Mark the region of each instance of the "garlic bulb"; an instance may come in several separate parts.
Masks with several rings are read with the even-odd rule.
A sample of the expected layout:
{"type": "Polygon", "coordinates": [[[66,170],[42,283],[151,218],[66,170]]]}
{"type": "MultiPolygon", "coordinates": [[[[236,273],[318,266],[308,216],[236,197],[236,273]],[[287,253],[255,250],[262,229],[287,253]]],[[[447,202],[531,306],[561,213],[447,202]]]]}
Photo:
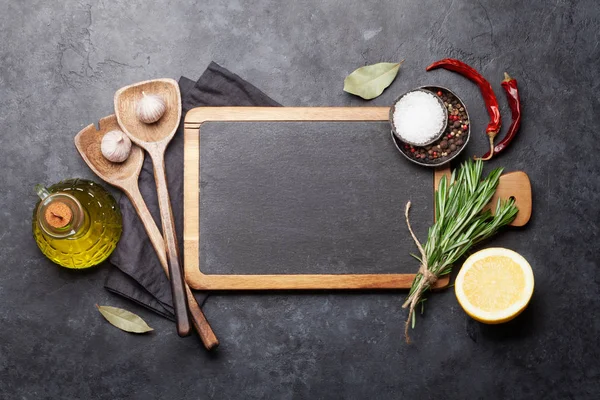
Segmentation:
{"type": "Polygon", "coordinates": [[[104,135],[101,142],[101,153],[108,161],[119,163],[125,161],[128,157],[130,153],[132,144],[128,136],[118,130],[113,130],[104,135]]]}
{"type": "Polygon", "coordinates": [[[137,115],[138,119],[144,123],[148,124],[153,123],[157,121],[162,117],[166,110],[166,105],[162,98],[156,95],[147,95],[142,91],[143,96],[141,100],[137,103],[137,115]]]}

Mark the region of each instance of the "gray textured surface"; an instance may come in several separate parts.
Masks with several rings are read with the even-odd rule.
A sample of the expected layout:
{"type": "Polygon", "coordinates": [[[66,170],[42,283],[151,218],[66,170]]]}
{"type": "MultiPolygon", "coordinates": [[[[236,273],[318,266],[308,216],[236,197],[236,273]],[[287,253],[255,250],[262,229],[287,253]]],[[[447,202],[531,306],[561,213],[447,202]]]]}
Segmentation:
{"type": "Polygon", "coordinates": [[[599,397],[600,280],[597,250],[600,217],[598,172],[599,42],[600,18],[597,1],[400,1],[368,2],[360,1],[218,2],[65,1],[58,2],[2,0],[0,56],[0,178],[3,225],[0,235],[0,399],[69,399],[216,398],[221,399],[504,398],[593,399],[599,397]],[[412,346],[402,343],[403,313],[399,306],[405,293],[224,295],[210,297],[204,309],[223,345],[213,356],[206,353],[196,338],[178,339],[171,323],[103,291],[105,268],[73,273],[50,264],[37,250],[30,233],[30,216],[35,199],[31,188],[38,182],[51,183],[70,176],[93,177],[71,144],[75,132],[111,112],[113,91],[126,84],[153,77],[196,77],[213,59],[257,85],[284,105],[366,105],[341,91],[343,78],[356,67],[372,62],[407,59],[396,82],[379,98],[368,104],[387,105],[401,92],[426,83],[441,84],[454,90],[468,105],[475,130],[467,153],[483,151],[486,116],[478,91],[464,79],[443,71],[424,73],[427,63],[446,56],[460,57],[482,70],[497,90],[505,69],[519,79],[526,113],[521,134],[509,151],[492,164],[528,172],[535,190],[533,219],[527,228],[500,235],[494,242],[522,253],[535,269],[536,291],[529,309],[513,323],[495,327],[478,325],[465,317],[450,290],[431,297],[425,317],[418,322],[412,346]],[[94,303],[123,306],[139,313],[157,330],[149,336],[132,336],[114,329],[98,316],[94,303]]]}
{"type": "Polygon", "coordinates": [[[200,263],[202,272],[212,274],[276,274],[413,273],[414,267],[411,255],[415,244],[407,233],[404,221],[404,206],[409,199],[415,204],[411,217],[413,228],[420,237],[424,237],[433,219],[433,171],[406,161],[393,144],[389,122],[331,123],[245,123],[205,123],[201,127],[200,176],[200,263]]]}

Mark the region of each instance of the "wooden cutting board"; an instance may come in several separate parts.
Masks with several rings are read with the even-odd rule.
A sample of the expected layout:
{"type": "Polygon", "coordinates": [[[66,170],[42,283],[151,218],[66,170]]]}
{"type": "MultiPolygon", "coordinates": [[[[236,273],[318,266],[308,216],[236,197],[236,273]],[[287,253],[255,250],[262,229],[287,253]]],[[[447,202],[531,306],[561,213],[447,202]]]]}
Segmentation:
{"type": "MultiPolygon", "coordinates": [[[[319,146],[322,141],[332,153],[338,151],[333,141],[327,141],[312,129],[302,129],[303,124],[311,124],[331,122],[365,122],[381,123],[388,120],[389,107],[201,107],[190,110],[185,117],[184,160],[184,264],[185,276],[190,287],[200,290],[270,290],[293,289],[399,289],[410,288],[415,273],[329,273],[326,263],[320,260],[320,273],[290,272],[276,244],[271,236],[270,249],[274,256],[279,254],[280,267],[276,273],[241,274],[233,271],[226,273],[207,273],[207,254],[201,254],[201,209],[203,185],[212,184],[205,181],[201,182],[202,171],[200,158],[201,152],[203,124],[214,122],[250,122],[264,124],[265,128],[246,132],[238,126],[236,135],[260,135],[263,141],[260,146],[246,150],[242,147],[235,149],[236,140],[234,136],[225,140],[226,152],[232,153],[221,167],[228,170],[238,163],[252,163],[257,152],[269,152],[278,145],[275,141],[284,139],[293,144],[296,139],[314,146],[315,152],[301,159],[290,154],[281,153],[302,164],[295,166],[304,171],[313,167],[315,175],[323,171],[319,162],[327,163],[329,158],[319,146]],[[303,123],[292,128],[287,126],[282,130],[296,129],[292,135],[282,136],[265,134],[269,124],[289,122],[303,123]]],[[[239,231],[227,232],[219,223],[219,218],[229,221],[236,208],[229,204],[229,208],[213,202],[210,206],[219,210],[202,210],[214,212],[210,234],[212,242],[222,249],[220,259],[217,253],[210,255],[210,263],[230,262],[229,248],[232,241],[238,245],[236,252],[243,251],[246,240],[254,246],[261,245],[250,240],[252,233],[250,227],[239,235],[239,231]]],[[[532,202],[530,181],[525,173],[518,171],[502,175],[495,199],[514,197],[520,211],[512,226],[524,226],[530,218],[532,202]]],[[[244,176],[243,167],[239,175],[229,175],[229,182],[240,186],[240,193],[249,193],[248,190],[266,190],[265,205],[255,204],[253,210],[270,210],[271,201],[279,205],[304,199],[302,189],[292,197],[284,199],[274,199],[279,193],[262,188],[270,182],[263,183],[260,176],[244,176]],[[247,179],[257,179],[257,185],[248,186],[247,179]]],[[[284,226],[291,223],[284,213],[276,224],[287,240],[304,240],[307,232],[292,226],[284,226]]],[[[249,257],[244,260],[244,254],[236,254],[238,263],[247,263],[245,270],[261,267],[268,259],[259,262],[249,254],[255,249],[248,244],[249,257]]],[[[431,195],[436,188],[442,176],[451,174],[449,166],[431,170],[431,195]]],[[[394,204],[390,217],[402,221],[404,204],[394,204]]],[[[235,199],[236,191],[230,188],[229,196],[223,198],[224,202],[240,201],[240,209],[244,210],[243,198],[235,199]]],[[[376,178],[376,153],[355,155],[357,159],[368,156],[376,178]]],[[[436,288],[445,287],[449,281],[449,277],[444,277],[436,283],[436,288]]],[[[265,177],[270,176],[267,165],[252,165],[258,172],[264,166],[265,177]]],[[[285,184],[280,196],[289,196],[289,185],[285,184]]],[[[319,189],[310,188],[313,197],[309,200],[314,201],[319,189]]],[[[211,151],[210,157],[221,158],[220,152],[211,151]]],[[[260,224],[262,216],[256,216],[251,223],[260,224]]],[[[269,215],[264,222],[273,225],[273,216],[269,215]]],[[[405,226],[401,226],[401,235],[408,237],[405,226]]],[[[284,160],[278,167],[289,168],[284,160]]],[[[414,246],[406,249],[406,253],[415,251],[414,246]]],[[[341,187],[335,193],[345,192],[345,188],[341,187]]],[[[206,165],[210,160],[203,159],[202,164],[206,165]]],[[[421,166],[419,174],[426,173],[421,166]]],[[[354,250],[341,248],[341,252],[354,250]]],[[[389,137],[389,146],[394,147],[389,137]]],[[[415,261],[414,270],[419,267],[415,261]]],[[[205,174],[214,174],[214,170],[205,174]]],[[[372,182],[368,179],[360,182],[372,182]]]]}

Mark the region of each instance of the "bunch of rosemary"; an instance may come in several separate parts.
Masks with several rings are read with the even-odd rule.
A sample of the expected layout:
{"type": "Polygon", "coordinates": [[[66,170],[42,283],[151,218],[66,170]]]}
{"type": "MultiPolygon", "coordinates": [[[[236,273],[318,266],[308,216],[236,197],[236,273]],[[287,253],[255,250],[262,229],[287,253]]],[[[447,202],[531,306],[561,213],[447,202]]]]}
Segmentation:
{"type": "Polygon", "coordinates": [[[512,222],[518,211],[512,199],[505,201],[497,200],[494,216],[489,209],[484,209],[494,195],[503,169],[495,168],[487,177],[482,179],[483,162],[468,160],[458,170],[454,170],[448,183],[445,176],[441,179],[435,197],[435,210],[436,220],[429,230],[426,244],[422,246],[412,230],[408,217],[410,202],[406,205],[405,217],[409,230],[420,252],[420,256],[413,255],[421,264],[403,308],[410,307],[405,329],[406,340],[409,341],[408,331],[410,323],[414,329],[415,321],[415,308],[418,303],[424,301],[421,296],[436,282],[439,277],[450,273],[453,264],[463,256],[471,247],[495,234],[499,228],[512,222]]]}

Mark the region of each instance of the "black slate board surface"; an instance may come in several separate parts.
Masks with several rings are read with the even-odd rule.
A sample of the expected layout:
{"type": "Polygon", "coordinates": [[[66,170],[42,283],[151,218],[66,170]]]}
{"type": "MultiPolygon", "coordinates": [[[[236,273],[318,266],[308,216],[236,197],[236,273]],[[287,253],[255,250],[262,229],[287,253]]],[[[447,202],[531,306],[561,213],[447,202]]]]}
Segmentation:
{"type": "Polygon", "coordinates": [[[399,154],[391,139],[388,122],[210,122],[202,125],[200,137],[200,270],[208,274],[319,274],[414,273],[418,265],[409,253],[417,251],[405,225],[404,210],[407,201],[412,200],[411,222],[418,236],[425,240],[427,229],[433,220],[433,170],[412,164],[399,154]]]}

